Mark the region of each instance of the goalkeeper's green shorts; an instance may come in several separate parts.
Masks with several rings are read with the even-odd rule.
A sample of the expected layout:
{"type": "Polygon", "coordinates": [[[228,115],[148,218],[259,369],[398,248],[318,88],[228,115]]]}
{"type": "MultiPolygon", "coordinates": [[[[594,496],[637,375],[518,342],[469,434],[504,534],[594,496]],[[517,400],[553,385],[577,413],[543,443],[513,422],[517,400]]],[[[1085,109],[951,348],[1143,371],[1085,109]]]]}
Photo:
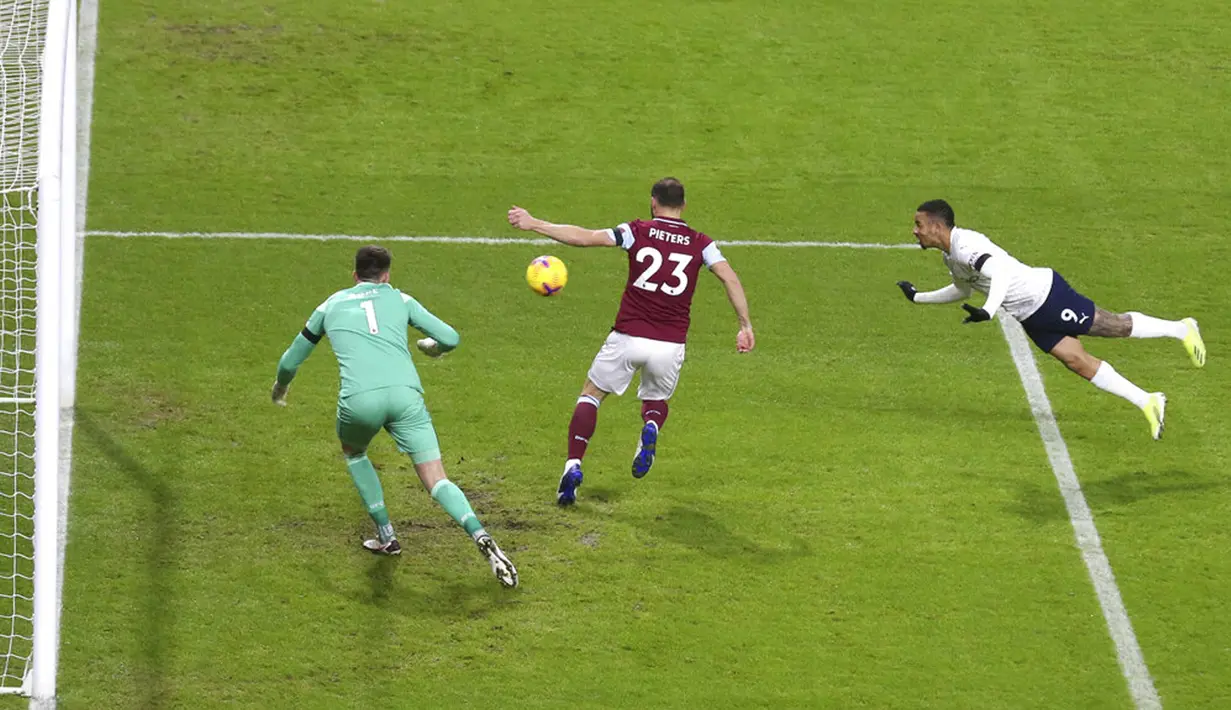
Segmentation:
{"type": "Polygon", "coordinates": [[[382,388],[354,394],[338,400],[336,428],[338,437],[343,444],[356,451],[364,451],[378,432],[383,428],[392,436],[400,450],[409,455],[417,465],[439,459],[441,455],[435,430],[421,394],[411,387],[398,386],[382,388]]]}

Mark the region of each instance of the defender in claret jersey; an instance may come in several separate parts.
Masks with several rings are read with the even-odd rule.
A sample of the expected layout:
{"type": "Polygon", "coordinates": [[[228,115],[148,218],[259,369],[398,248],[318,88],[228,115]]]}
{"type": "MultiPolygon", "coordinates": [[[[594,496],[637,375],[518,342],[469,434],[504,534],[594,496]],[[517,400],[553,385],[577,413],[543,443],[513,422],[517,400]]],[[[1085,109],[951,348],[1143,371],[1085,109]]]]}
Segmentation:
{"type": "Polygon", "coordinates": [[[712,239],[690,227],[681,217],[685,206],[684,187],[676,178],[663,178],[652,187],[650,205],[651,219],[626,222],[609,229],[591,229],[551,223],[536,218],[523,208],[515,207],[507,212],[510,224],[520,229],[531,230],[571,246],[618,246],[628,253],[628,278],[614,327],[593,362],[570,423],[567,461],[556,492],[559,505],[572,505],[583,478],[581,463],[596,426],[598,408],[609,393],[623,394],[636,372],[642,373],[638,394],[642,404],[643,426],[631,473],[639,479],[647,474],[654,462],[659,435],[668,415],[668,401],[675,391],[684,359],[691,305],[700,269],[703,264],[722,282],[739,321],[736,350],[749,353],[755,344],[745,293],[738,277],[712,239]]]}
{"type": "Polygon", "coordinates": [[[953,283],[936,291],[920,292],[907,280],[897,284],[907,299],[915,303],[950,303],[968,298],[973,288],[987,295],[981,309],[964,303],[967,323],[991,320],[1000,308],[1019,322],[1035,344],[1094,385],[1129,401],[1142,410],[1146,417],[1154,440],[1163,434],[1166,398],[1162,392],[1148,393],[1119,374],[1110,364],[1089,354],[1077,337],[1087,335],[1114,338],[1174,338],[1182,342],[1196,368],[1205,366],[1206,350],[1196,321],[1190,317],[1179,321],[1165,320],[1134,312],[1119,314],[1102,309],[1072,288],[1060,274],[1048,268],[1027,267],[979,232],[956,227],[953,209],[945,200],[930,200],[916,209],[913,234],[922,248],[940,248],[953,283]]]}
{"type": "Polygon", "coordinates": [[[463,492],[446,477],[435,430],[423,399],[423,389],[408,349],[407,324],[429,336],[416,342],[426,355],[436,357],[457,347],[459,334],[408,295],[389,285],[391,254],[381,246],[360,247],[355,257],[354,286],[334,293],[312,313],[305,327],[282,356],[271,396],[274,403],[285,406],[288,388],[297,370],[323,336],[328,335],[340,367],[341,386],[337,407],[336,429],[349,473],[377,529],[377,538],[364,541],[362,546],[376,554],[399,555],[401,548],[390,522],[379,477],[366,454],[369,442],[383,428],[391,434],[400,450],[411,457],[420,480],[433,499],[469,534],[500,582],[509,588],[518,585],[517,570],[480,523],[463,492]]]}

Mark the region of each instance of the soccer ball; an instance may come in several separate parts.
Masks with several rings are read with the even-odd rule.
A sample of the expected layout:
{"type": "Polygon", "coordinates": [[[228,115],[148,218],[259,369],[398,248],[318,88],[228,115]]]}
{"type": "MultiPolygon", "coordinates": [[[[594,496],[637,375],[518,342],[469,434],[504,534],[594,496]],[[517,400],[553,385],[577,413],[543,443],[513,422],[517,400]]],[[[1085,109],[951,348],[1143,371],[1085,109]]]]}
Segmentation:
{"type": "Polygon", "coordinates": [[[534,292],[544,296],[551,296],[560,292],[567,283],[568,273],[565,265],[558,257],[546,255],[535,258],[527,268],[526,273],[527,283],[534,292]]]}

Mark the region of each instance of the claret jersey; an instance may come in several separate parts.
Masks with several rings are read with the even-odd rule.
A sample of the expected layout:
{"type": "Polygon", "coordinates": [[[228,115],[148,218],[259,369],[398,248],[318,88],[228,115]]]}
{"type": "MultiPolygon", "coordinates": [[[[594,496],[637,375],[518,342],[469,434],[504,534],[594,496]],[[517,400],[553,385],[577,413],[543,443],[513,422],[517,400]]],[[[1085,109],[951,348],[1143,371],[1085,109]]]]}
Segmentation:
{"type": "Polygon", "coordinates": [[[691,306],[701,265],[709,267],[726,260],[716,243],[706,235],[694,230],[681,220],[658,217],[650,220],[638,220],[621,224],[608,230],[614,242],[628,253],[629,263],[628,278],[613,330],[632,336],[674,343],[685,343],[690,323],[691,306]]]}

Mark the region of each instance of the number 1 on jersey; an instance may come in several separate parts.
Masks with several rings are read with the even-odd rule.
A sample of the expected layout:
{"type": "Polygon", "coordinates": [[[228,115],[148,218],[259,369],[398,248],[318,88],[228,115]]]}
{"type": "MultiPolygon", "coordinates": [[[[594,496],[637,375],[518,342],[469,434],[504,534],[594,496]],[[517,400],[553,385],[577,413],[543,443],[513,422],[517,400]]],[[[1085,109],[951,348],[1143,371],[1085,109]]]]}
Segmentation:
{"type": "Polygon", "coordinates": [[[370,334],[378,334],[379,330],[375,312],[374,303],[372,300],[365,300],[360,302],[361,308],[365,311],[367,319],[370,334]]]}

